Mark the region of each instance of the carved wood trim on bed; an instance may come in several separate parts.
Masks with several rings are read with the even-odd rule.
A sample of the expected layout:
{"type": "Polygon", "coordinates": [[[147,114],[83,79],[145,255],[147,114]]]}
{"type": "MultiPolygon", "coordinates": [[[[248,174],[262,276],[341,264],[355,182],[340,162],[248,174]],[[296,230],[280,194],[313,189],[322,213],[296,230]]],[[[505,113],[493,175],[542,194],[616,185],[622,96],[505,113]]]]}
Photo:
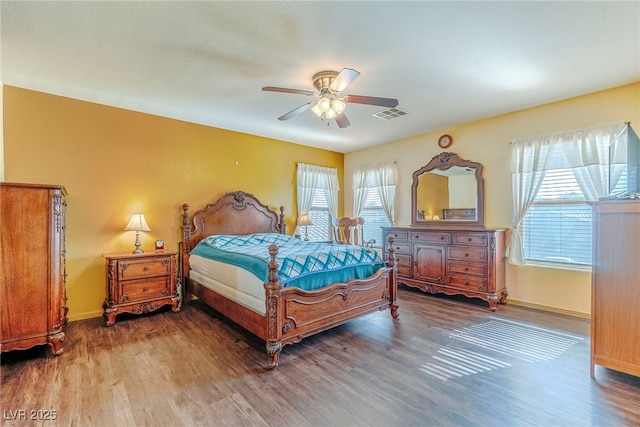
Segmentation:
{"type": "Polygon", "coordinates": [[[234,234],[243,235],[261,232],[272,232],[285,234],[284,208],[280,207],[279,215],[260,202],[251,194],[239,191],[224,194],[217,202],[197,211],[190,221],[188,204],[183,205],[182,223],[183,237],[181,244],[182,271],[186,302],[192,293],[217,311],[265,341],[267,353],[270,359],[269,368],[278,367],[280,353],[284,345],[296,343],[306,337],[375,311],[390,309],[392,318],[398,318],[396,298],[396,262],[392,237],[390,235],[385,267],[380,269],[370,277],[331,285],[316,291],[304,291],[298,288],[283,288],[278,281],[277,245],[271,245],[269,249],[270,256],[268,282],[264,285],[265,291],[266,316],[261,315],[205,287],[189,277],[189,251],[202,239],[213,234],[234,234]]]}

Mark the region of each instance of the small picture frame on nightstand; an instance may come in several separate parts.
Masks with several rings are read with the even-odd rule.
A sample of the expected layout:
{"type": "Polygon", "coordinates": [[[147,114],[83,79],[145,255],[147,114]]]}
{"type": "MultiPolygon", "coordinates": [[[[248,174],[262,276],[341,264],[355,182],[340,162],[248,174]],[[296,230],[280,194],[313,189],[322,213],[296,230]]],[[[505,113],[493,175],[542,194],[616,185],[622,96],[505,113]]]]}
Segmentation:
{"type": "Polygon", "coordinates": [[[155,241],[155,250],[159,252],[162,251],[164,251],[164,241],[159,239],[155,241]]]}

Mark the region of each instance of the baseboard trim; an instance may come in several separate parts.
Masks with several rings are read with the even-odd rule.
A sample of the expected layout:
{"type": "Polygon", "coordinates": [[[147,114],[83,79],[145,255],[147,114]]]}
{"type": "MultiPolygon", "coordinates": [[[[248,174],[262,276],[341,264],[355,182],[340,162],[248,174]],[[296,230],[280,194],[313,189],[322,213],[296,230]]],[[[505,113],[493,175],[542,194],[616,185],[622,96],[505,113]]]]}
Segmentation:
{"type": "Polygon", "coordinates": [[[510,299],[507,300],[508,304],[511,304],[524,307],[550,312],[572,316],[586,319],[590,319],[591,317],[590,313],[586,313],[548,306],[532,303],[510,299]]]}
{"type": "Polygon", "coordinates": [[[101,317],[103,313],[102,309],[99,311],[95,311],[80,313],[81,314],[69,315],[68,318],[69,322],[71,322],[88,319],[92,318],[101,317]]]}

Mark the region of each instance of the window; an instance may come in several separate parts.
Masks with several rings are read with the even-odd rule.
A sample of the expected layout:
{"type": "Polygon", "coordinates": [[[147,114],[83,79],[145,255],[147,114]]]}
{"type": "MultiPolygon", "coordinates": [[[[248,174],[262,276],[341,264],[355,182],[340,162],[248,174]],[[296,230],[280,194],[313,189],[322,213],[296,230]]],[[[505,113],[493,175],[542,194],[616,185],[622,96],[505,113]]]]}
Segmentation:
{"type": "Polygon", "coordinates": [[[353,216],[364,218],[363,235],[365,241],[376,240],[376,246],[383,247],[381,227],[393,225],[393,216],[397,168],[394,161],[382,164],[354,169],[353,181],[354,199],[353,216]]]}
{"type": "Polygon", "coordinates": [[[378,188],[373,187],[368,189],[367,196],[364,207],[360,215],[364,219],[363,232],[363,238],[365,242],[374,239],[376,242],[375,246],[383,246],[384,242],[382,242],[382,232],[381,227],[387,227],[391,225],[385,214],[380,197],[378,188]]]}
{"type": "Polygon", "coordinates": [[[308,215],[313,225],[307,227],[306,232],[303,226],[300,232],[302,237],[305,238],[307,232],[309,240],[331,240],[331,217],[324,191],[316,189],[314,193],[313,201],[308,215]]]}
{"type": "Polygon", "coordinates": [[[608,195],[609,177],[609,145],[625,124],[613,123],[601,126],[553,135],[512,142],[512,157],[511,161],[513,206],[513,228],[509,260],[512,264],[543,263],[556,266],[589,267],[592,262],[592,245],[591,206],[587,203],[608,195]]]}
{"type": "Polygon", "coordinates": [[[531,206],[525,215],[522,227],[525,257],[528,261],[589,266],[592,260],[591,228],[591,207],[587,204],[573,173],[570,169],[546,171],[541,187],[531,206]]]}
{"type": "Polygon", "coordinates": [[[306,226],[298,226],[295,233],[303,238],[308,236],[309,240],[331,240],[331,217],[337,215],[337,204],[339,187],[337,175],[337,169],[299,163],[297,169],[297,200],[299,216],[308,215],[312,225],[306,226]]]}

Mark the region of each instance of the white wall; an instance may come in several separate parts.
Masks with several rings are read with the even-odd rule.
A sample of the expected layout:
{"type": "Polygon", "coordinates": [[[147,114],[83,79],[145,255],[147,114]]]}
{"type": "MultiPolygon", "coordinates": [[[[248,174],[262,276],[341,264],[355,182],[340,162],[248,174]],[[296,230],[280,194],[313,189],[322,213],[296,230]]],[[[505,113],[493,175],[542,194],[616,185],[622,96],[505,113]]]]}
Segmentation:
{"type": "MultiPolygon", "coordinates": [[[[410,226],[411,187],[412,173],[429,162],[431,158],[442,151],[436,143],[441,134],[451,134],[454,139],[453,145],[446,150],[455,152],[465,159],[482,163],[484,167],[485,191],[485,223],[487,227],[511,228],[510,141],[518,139],[577,129],[615,121],[631,121],[640,130],[640,81],[633,84],[462,125],[428,133],[345,154],[344,182],[345,212],[350,212],[352,208],[352,168],[392,160],[397,162],[399,173],[395,204],[396,226],[410,226]]],[[[506,275],[509,299],[517,303],[586,316],[590,311],[590,272],[536,267],[519,267],[508,265],[506,275]]]]}

